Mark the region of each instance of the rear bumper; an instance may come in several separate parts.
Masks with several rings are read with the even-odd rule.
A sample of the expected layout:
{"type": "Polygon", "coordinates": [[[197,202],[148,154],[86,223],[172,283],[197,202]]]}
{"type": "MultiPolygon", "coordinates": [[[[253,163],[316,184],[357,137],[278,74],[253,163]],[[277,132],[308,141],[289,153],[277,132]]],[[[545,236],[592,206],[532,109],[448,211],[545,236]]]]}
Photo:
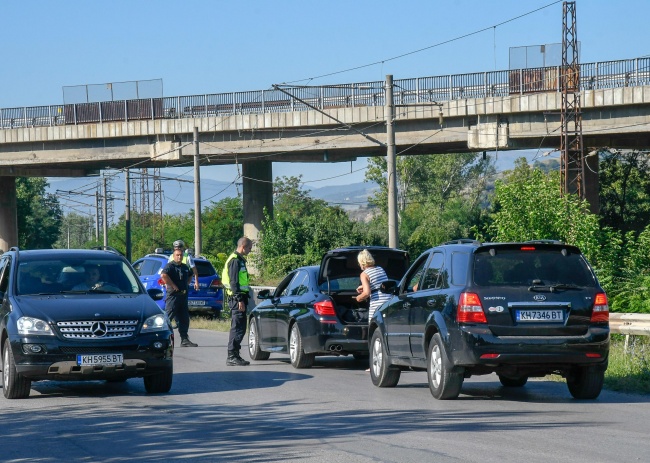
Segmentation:
{"type": "Polygon", "coordinates": [[[448,354],[453,365],[467,367],[482,366],[495,371],[506,366],[511,366],[520,370],[541,371],[560,370],[575,366],[600,365],[603,369],[607,367],[610,342],[608,327],[591,327],[584,336],[546,336],[542,337],[524,336],[494,336],[488,328],[476,326],[462,326],[455,336],[450,334],[448,354]]]}
{"type": "Polygon", "coordinates": [[[326,354],[340,355],[345,354],[364,353],[368,353],[368,324],[358,325],[343,325],[339,323],[322,323],[318,320],[311,320],[306,323],[299,322],[300,331],[303,338],[303,348],[305,353],[326,354]]]}

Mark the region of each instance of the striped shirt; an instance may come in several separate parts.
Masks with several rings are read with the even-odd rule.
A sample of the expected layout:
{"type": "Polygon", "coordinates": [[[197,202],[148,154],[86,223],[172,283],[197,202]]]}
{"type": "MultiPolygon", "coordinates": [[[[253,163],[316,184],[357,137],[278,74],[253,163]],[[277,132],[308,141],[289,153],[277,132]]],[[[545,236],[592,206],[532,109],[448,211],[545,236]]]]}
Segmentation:
{"type": "Polygon", "coordinates": [[[387,276],[383,268],[378,266],[367,267],[363,272],[366,273],[369,278],[371,292],[369,304],[369,320],[371,319],[375,311],[385,302],[391,298],[391,295],[384,293],[379,290],[381,283],[388,280],[387,276]]]}

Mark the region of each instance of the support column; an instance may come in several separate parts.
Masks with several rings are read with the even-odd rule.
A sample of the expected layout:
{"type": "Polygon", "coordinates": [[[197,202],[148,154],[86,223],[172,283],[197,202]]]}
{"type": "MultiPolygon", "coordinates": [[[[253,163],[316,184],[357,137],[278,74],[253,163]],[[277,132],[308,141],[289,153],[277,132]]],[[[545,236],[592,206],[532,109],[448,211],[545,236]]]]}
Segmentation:
{"type": "Polygon", "coordinates": [[[0,178],[0,251],[6,251],[13,246],[18,246],[18,235],[16,189],[16,182],[15,177],[4,176],[0,178]]]}
{"type": "Polygon", "coordinates": [[[258,239],[264,217],[264,208],[272,215],[273,211],[272,161],[248,161],[242,163],[243,175],[243,195],[244,235],[254,242],[258,239]]]}

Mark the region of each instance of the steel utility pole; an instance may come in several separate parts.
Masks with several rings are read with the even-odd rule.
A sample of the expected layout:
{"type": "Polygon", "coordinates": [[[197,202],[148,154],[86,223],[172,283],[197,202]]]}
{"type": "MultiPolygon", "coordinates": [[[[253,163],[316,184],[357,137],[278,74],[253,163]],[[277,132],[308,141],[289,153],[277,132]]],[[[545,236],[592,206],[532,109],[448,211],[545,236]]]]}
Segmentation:
{"type": "Polygon", "coordinates": [[[195,255],[200,255],[202,251],[201,215],[201,203],[200,180],[200,169],[199,146],[199,142],[198,127],[194,127],[193,137],[195,149],[194,160],[194,181],[195,217],[195,239],[194,248],[195,255]]]}
{"type": "Polygon", "coordinates": [[[394,115],[393,86],[393,76],[387,74],[385,84],[385,108],[387,140],[387,175],[388,197],[388,243],[390,247],[398,248],[398,225],[397,202],[396,154],[395,151],[394,115]]]}
{"type": "Polygon", "coordinates": [[[597,156],[588,162],[584,152],[582,129],[582,117],[580,95],[580,80],[579,43],[577,39],[576,1],[564,2],[563,4],[563,29],[561,79],[561,99],[561,186],[563,194],[577,194],[581,199],[585,199],[589,202],[591,211],[597,213],[599,209],[598,186],[598,160],[597,156]]]}

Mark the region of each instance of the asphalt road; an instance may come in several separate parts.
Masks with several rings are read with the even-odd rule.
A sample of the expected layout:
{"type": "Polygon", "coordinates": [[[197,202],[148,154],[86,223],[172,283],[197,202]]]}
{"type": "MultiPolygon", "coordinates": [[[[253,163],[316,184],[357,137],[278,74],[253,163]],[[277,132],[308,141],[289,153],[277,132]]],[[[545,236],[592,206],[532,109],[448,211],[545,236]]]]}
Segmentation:
{"type": "Polygon", "coordinates": [[[495,375],[466,379],[459,400],[437,401],[429,393],[424,372],[403,373],[397,388],[381,389],[372,385],[364,363],[349,358],[321,357],[312,369],[296,370],[289,364],[287,355],[272,355],[268,361],[254,362],[248,367],[225,367],[227,333],[193,330],[189,333],[200,348],[176,348],[174,385],[168,395],[146,395],[141,378],[118,384],[99,382],[33,382],[31,396],[24,400],[7,400],[0,396],[2,424],[0,462],[106,462],[139,461],[218,462],[225,461],[338,463],[359,462],[629,462],[650,460],[648,425],[650,398],[604,391],[596,401],[573,401],[564,383],[534,379],[521,389],[503,389],[495,375]]]}

